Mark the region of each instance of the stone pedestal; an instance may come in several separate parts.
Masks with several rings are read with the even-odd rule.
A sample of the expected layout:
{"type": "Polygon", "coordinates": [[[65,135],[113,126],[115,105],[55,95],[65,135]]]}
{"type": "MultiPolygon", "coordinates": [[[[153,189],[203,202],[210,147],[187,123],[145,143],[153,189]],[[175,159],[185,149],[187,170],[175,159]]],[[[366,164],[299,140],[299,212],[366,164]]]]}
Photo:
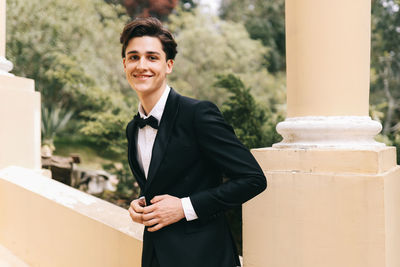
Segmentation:
{"type": "Polygon", "coordinates": [[[243,210],[243,239],[244,267],[272,266],[277,267],[378,267],[400,267],[400,207],[400,167],[396,165],[396,154],[393,146],[368,150],[324,149],[282,149],[270,148],[253,150],[253,153],[265,172],[268,180],[268,188],[262,195],[245,204],[243,210]]]}
{"type": "Polygon", "coordinates": [[[34,91],[34,81],[30,79],[0,75],[0,165],[0,169],[10,165],[15,165],[28,168],[41,169],[40,149],[41,141],[41,131],[40,127],[41,123],[40,106],[40,94],[34,91]]]}

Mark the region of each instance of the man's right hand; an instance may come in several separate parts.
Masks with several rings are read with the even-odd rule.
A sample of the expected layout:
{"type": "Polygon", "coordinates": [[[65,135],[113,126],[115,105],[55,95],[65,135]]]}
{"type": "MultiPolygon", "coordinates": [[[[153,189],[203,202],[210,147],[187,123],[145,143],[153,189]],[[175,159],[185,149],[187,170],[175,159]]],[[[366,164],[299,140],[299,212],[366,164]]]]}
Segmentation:
{"type": "Polygon", "coordinates": [[[128,210],[131,217],[133,221],[139,223],[143,224],[143,220],[142,215],[143,215],[144,207],[146,206],[145,199],[146,198],[142,197],[141,198],[133,200],[130,205],[129,209],[128,210]]]}

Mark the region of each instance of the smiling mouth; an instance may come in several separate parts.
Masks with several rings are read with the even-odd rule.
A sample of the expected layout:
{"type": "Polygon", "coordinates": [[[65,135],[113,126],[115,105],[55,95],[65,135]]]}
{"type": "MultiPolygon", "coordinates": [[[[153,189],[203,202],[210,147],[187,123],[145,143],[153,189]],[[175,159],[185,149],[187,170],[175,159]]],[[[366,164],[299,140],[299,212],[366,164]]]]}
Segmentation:
{"type": "Polygon", "coordinates": [[[133,75],[134,78],[141,79],[145,79],[153,77],[153,75],[133,75]]]}

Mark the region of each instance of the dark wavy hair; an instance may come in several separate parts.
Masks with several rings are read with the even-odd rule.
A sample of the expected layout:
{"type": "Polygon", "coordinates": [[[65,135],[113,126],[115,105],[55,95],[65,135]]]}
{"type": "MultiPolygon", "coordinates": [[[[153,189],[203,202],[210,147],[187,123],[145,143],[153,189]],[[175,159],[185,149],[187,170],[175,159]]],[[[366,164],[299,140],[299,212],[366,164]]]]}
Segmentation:
{"type": "Polygon", "coordinates": [[[166,29],[158,19],[153,17],[149,17],[145,18],[137,18],[125,25],[120,37],[120,42],[122,45],[122,58],[125,58],[126,47],[131,39],[137,37],[141,37],[145,36],[156,37],[160,40],[163,50],[166,54],[166,60],[174,59],[177,52],[177,44],[174,39],[170,31],[166,29]]]}

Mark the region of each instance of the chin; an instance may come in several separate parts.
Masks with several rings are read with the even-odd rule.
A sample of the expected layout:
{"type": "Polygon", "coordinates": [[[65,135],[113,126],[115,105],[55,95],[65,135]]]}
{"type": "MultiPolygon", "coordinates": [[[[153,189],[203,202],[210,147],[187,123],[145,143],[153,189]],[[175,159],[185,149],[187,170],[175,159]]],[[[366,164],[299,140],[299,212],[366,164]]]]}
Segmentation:
{"type": "Polygon", "coordinates": [[[144,87],[140,86],[136,86],[134,87],[133,87],[135,91],[143,93],[149,92],[153,91],[152,88],[144,87]]]}
{"type": "Polygon", "coordinates": [[[157,91],[152,88],[144,87],[146,88],[142,87],[138,86],[140,87],[133,87],[134,91],[138,94],[143,95],[147,95],[157,91]]]}

